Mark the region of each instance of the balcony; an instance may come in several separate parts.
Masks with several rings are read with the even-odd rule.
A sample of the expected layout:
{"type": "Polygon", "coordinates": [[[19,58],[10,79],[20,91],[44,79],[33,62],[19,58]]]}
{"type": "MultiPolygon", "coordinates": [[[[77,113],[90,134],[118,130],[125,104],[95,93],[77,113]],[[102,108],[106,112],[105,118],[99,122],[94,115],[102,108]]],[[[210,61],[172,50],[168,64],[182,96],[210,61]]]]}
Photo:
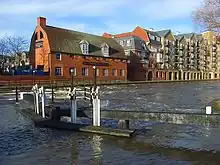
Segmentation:
{"type": "Polygon", "coordinates": [[[194,47],[196,45],[194,44],[196,43],[192,42],[190,43],[191,47],[194,47]]]}
{"type": "Polygon", "coordinates": [[[170,58],[169,57],[167,54],[164,59],[165,62],[168,62],[170,58]]]}

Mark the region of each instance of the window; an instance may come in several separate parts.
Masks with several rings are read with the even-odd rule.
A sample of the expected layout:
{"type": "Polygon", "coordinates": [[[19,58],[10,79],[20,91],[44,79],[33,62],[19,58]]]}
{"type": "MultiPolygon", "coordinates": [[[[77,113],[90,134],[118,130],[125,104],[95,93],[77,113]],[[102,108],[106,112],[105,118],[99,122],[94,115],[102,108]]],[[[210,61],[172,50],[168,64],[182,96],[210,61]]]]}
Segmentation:
{"type": "Polygon", "coordinates": [[[131,46],[131,40],[127,40],[127,46],[131,46]]]}
{"type": "Polygon", "coordinates": [[[120,44],[122,47],[123,45],[123,41],[121,39],[120,44]]]}
{"type": "Polygon", "coordinates": [[[88,68],[82,68],[82,76],[88,76],[88,68]]]}
{"type": "Polygon", "coordinates": [[[112,76],[117,76],[117,69],[112,69],[112,76]]]}
{"type": "Polygon", "coordinates": [[[38,40],[38,33],[35,33],[35,40],[38,40]]]}
{"type": "Polygon", "coordinates": [[[56,53],[56,60],[61,60],[61,53],[56,53]]]}
{"type": "Polygon", "coordinates": [[[109,46],[108,45],[104,43],[101,47],[102,47],[102,52],[104,57],[108,57],[109,55],[109,46]]]}
{"type": "Polygon", "coordinates": [[[143,50],[147,50],[146,46],[144,42],[141,42],[141,47],[142,45],[143,50]]]}
{"type": "Polygon", "coordinates": [[[120,69],[120,76],[124,76],[125,74],[125,73],[124,69],[120,69]]]}
{"type": "Polygon", "coordinates": [[[99,70],[100,69],[96,68],[96,76],[99,76],[99,70]]]}
{"type": "Polygon", "coordinates": [[[83,40],[80,42],[80,46],[82,53],[83,54],[89,54],[89,43],[87,41],[83,40]]]}
{"type": "Polygon", "coordinates": [[[57,76],[61,76],[62,74],[62,68],[60,67],[55,67],[55,75],[57,76]]]}
{"type": "Polygon", "coordinates": [[[108,69],[102,69],[102,76],[108,76],[108,69]]]}
{"type": "Polygon", "coordinates": [[[125,51],[125,55],[128,56],[130,55],[130,52],[129,51],[125,51]]]}
{"type": "Polygon", "coordinates": [[[154,36],[150,34],[150,39],[155,40],[155,36],[154,36]]]}
{"type": "Polygon", "coordinates": [[[156,37],[156,40],[160,42],[160,37],[156,37]]]}
{"type": "Polygon", "coordinates": [[[75,77],[76,75],[76,68],[72,67],[73,68],[69,68],[69,74],[71,77],[71,70],[73,74],[75,77]]]}
{"type": "Polygon", "coordinates": [[[42,39],[43,38],[43,34],[40,30],[40,39],[42,39]]]}

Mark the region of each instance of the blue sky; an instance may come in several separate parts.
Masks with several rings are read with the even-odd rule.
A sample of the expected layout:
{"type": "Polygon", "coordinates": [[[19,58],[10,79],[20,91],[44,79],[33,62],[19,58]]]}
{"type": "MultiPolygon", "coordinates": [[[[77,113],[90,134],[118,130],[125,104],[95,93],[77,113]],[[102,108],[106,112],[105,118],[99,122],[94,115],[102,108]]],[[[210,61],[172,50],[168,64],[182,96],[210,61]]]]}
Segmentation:
{"type": "Polygon", "coordinates": [[[133,30],[138,25],[145,28],[152,28],[155,30],[168,29],[166,28],[172,29],[174,33],[178,31],[182,33],[192,32],[196,32],[197,30],[196,26],[192,23],[191,16],[192,11],[201,4],[201,0],[126,0],[51,0],[0,0],[0,8],[1,6],[0,15],[0,37],[5,34],[10,35],[24,36],[26,39],[30,39],[36,25],[36,19],[39,15],[47,18],[47,24],[53,26],[57,26],[70,29],[101,35],[105,32],[112,33],[120,33],[133,30]]]}

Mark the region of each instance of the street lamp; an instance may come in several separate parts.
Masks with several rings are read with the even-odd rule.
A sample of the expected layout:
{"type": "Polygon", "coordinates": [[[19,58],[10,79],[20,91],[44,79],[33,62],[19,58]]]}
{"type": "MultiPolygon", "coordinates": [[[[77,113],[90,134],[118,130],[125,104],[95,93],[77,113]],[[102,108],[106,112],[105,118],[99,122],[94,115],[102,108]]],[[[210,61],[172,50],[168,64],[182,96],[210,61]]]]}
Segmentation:
{"type": "Polygon", "coordinates": [[[33,70],[33,84],[35,84],[35,78],[34,75],[35,77],[35,72],[37,71],[33,70]]]}
{"type": "Polygon", "coordinates": [[[71,74],[71,92],[73,89],[73,85],[74,81],[73,83],[74,79],[74,69],[72,69],[70,70],[71,74]]]}
{"type": "Polygon", "coordinates": [[[93,71],[94,75],[94,80],[93,84],[94,86],[94,90],[95,90],[97,85],[96,82],[97,74],[97,70],[96,66],[93,66],[94,73],[93,71]]]}

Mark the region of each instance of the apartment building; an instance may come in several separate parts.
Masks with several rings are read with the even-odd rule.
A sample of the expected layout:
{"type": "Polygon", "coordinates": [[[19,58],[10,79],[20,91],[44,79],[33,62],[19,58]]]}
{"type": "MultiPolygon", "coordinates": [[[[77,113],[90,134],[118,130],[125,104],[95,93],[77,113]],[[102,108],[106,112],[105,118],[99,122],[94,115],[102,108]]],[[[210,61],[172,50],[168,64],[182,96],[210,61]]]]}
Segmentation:
{"type": "MultiPolygon", "coordinates": [[[[144,50],[147,50],[147,60],[139,59],[139,66],[135,66],[136,68],[139,67],[140,69],[132,69],[133,73],[132,74],[137,76],[132,76],[132,80],[154,80],[165,79],[165,71],[161,69],[163,69],[163,56],[161,46],[161,37],[155,32],[151,29],[145,29],[141,27],[137,26],[132,32],[128,32],[120,34],[111,34],[105,33],[104,32],[103,37],[109,38],[113,38],[118,41],[119,40],[123,40],[123,37],[133,36],[134,37],[138,38],[138,39],[142,46],[140,47],[144,47],[144,50]],[[140,68],[145,68],[143,69],[140,68]]],[[[137,63],[136,59],[130,58],[130,63],[137,63]]],[[[126,53],[128,51],[126,46],[122,45],[124,48],[126,53]]],[[[136,50],[140,49],[136,45],[135,50],[136,50]]],[[[139,56],[140,52],[136,52],[137,56],[139,56]]],[[[131,55],[129,54],[127,53],[127,55],[131,55]]]]}

